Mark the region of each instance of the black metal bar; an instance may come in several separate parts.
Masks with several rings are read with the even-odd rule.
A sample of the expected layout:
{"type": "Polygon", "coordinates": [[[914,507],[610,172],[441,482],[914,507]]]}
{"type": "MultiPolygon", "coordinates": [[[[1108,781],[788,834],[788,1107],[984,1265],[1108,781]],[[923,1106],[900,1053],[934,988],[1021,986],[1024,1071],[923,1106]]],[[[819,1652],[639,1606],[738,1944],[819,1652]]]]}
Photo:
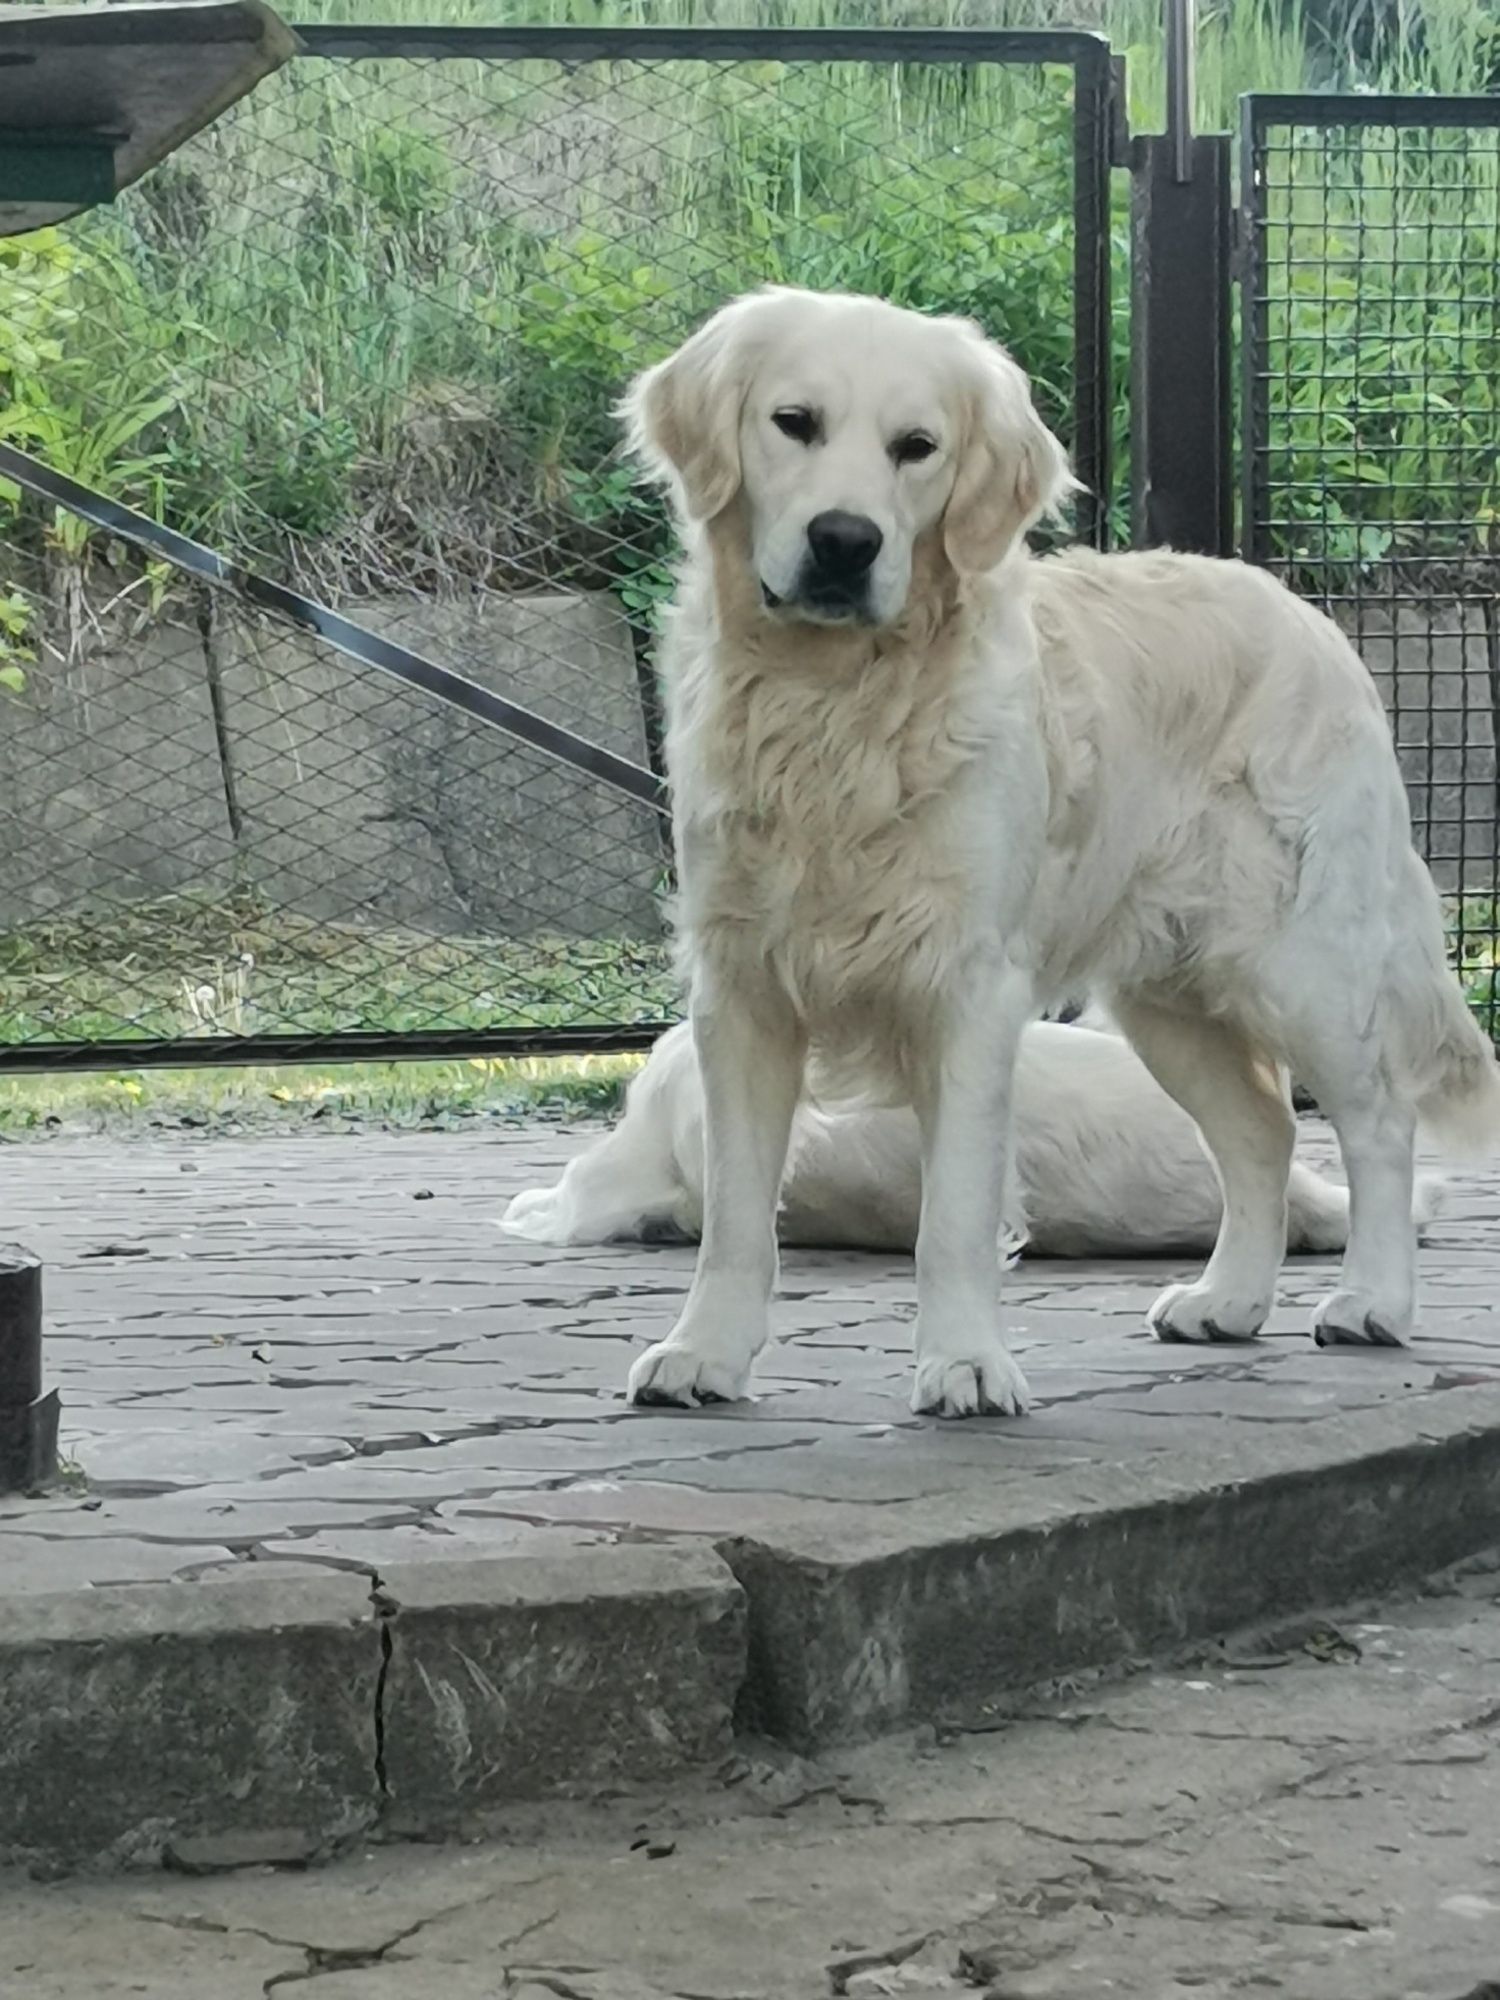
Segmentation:
{"type": "Polygon", "coordinates": [[[1229,136],[1212,134],[1192,141],[1189,178],[1178,179],[1176,149],[1170,135],[1136,139],[1132,191],[1132,529],[1135,546],[1165,546],[1215,555],[1229,555],[1234,547],[1231,302],[1231,165],[1229,136]]]}
{"type": "Polygon", "coordinates": [[[1500,95],[1472,96],[1432,96],[1409,94],[1354,94],[1310,92],[1306,93],[1251,93],[1241,99],[1243,128],[1304,125],[1320,127],[1339,126],[1491,127],[1500,125],[1500,95]]]}
{"type": "Polygon", "coordinates": [[[1260,226],[1262,214],[1261,99],[1247,95],[1241,99],[1239,241],[1237,267],[1240,325],[1241,496],[1238,548],[1245,561],[1263,563],[1270,549],[1264,527],[1264,456],[1260,447],[1268,431],[1268,388],[1264,370],[1268,316],[1261,276],[1260,226]]]}
{"type": "Polygon", "coordinates": [[[337,25],[313,24],[293,28],[307,54],[335,58],[464,58],[488,60],[551,60],[576,64],[600,61],[720,61],[966,63],[989,61],[1072,64],[1109,50],[1104,37],[1083,31],[940,29],[622,27],[337,25]]]}
{"type": "Polygon", "coordinates": [[[1099,548],[1107,543],[1113,480],[1113,453],[1110,201],[1111,153],[1115,135],[1116,75],[1108,45],[1094,40],[1079,56],[1074,75],[1074,469],[1085,489],[1077,514],[1080,537],[1099,548]]]}
{"type": "Polygon", "coordinates": [[[423,1031],[346,1031],[154,1040],[122,1038],[89,1042],[43,1042],[0,1046],[0,1074],[74,1073],[175,1068],[219,1068],[454,1058],[480,1055],[525,1058],[637,1052],[649,1049],[673,1022],[666,1020],[581,1027],[505,1027],[423,1031]]]}
{"type": "Polygon", "coordinates": [[[0,442],[0,473],[25,489],[212,586],[229,589],[254,606],[282,616],[352,660],[403,681],[573,767],[665,815],[669,809],[665,789],[653,773],[526,708],[280,584],[269,579],[87,487],[11,445],[0,442]]]}

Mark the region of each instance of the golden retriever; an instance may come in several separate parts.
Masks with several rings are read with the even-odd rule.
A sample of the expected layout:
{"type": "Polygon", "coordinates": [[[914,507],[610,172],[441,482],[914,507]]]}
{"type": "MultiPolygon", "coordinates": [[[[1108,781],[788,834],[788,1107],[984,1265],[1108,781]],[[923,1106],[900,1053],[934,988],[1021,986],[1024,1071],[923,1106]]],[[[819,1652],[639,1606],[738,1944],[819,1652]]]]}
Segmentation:
{"type": "Polygon", "coordinates": [[[773,289],[733,303],[632,386],[625,408],[634,449],[672,491],[687,552],[664,643],[679,890],[677,925],[705,1099],[706,1174],[701,1255],[680,1322],[631,1369],[633,1401],[681,1404],[742,1397],[769,1329],[778,1191],[809,1060],[822,1098],[875,1090],[914,1107],[922,1136],[913,1407],[950,1416],[1024,1410],[1028,1390],[1001,1337],[1000,1260],[1012,1075],[1022,1028],[1057,995],[1097,992],[1152,1074],[1199,1126],[1223,1187],[1223,1222],[1202,1278],[1163,1293],[1150,1318],[1164,1340],[1246,1340],[1264,1325],[1285,1251],[1293,1132],[1288,1065],[1336,1126],[1353,1204],[1341,1279],[1313,1319],[1319,1342],[1400,1343],[1415,1314],[1413,1165],[1416,1124],[1482,1144],[1500,1128],[1495,1060],[1446,964],[1440,903],[1411,842],[1407,803],[1384,714],[1370,677],[1335,626],[1257,569],[1169,553],[1030,557],[1025,532],[1071,488],[1065,453],[1036,413],[1022,369],[974,326],[855,297],[773,289]]]}
{"type": "MultiPolygon", "coordinates": [[[[1046,1257],[1145,1256],[1212,1250],[1223,1215],[1219,1187],[1193,1121],[1159,1088],[1123,1038],[1105,1028],[1038,1020],[1023,1030],[1014,1078],[1011,1143],[1014,1172],[1001,1223],[1003,1249],[1046,1257]]],[[[620,1122],[571,1160],[557,1183],[521,1191],[510,1201],[501,1225],[509,1236],[539,1243],[573,1246],[625,1240],[698,1239],[702,1229],[705,1150],[703,1092],[689,1023],[668,1029],[629,1086],[620,1122]]],[[[911,1108],[803,1103],[795,1115],[778,1208],[777,1234],[782,1244],[912,1252],[918,1231],[922,1175],[919,1125],[911,1108]]],[[[1340,1252],[1348,1241],[1348,1191],[1295,1160],[1288,1181],[1288,1250],[1301,1253],[1340,1252]]],[[[1424,1226],[1441,1206],[1440,1184],[1425,1178],[1418,1186],[1412,1225],[1424,1226]]]]}

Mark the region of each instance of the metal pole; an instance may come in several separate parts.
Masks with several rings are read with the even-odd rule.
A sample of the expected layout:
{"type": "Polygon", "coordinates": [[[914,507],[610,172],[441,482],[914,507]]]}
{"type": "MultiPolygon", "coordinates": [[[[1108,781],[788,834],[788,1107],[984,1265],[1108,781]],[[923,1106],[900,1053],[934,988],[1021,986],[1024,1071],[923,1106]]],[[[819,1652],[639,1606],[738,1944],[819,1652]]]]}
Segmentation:
{"type": "Polygon", "coordinates": [[[57,1471],[58,1402],[56,1392],[42,1393],[42,1268],[39,1259],[17,1245],[0,1245],[0,1492],[36,1490],[52,1479],[57,1471]]]}
{"type": "Polygon", "coordinates": [[[1180,185],[1192,180],[1195,93],[1196,0],[1166,0],[1166,132],[1171,148],[1174,181],[1180,185]]]}
{"type": "Polygon", "coordinates": [[[1131,353],[1132,541],[1136,547],[1164,546],[1219,556],[1233,554],[1231,354],[1231,238],[1230,141],[1224,134],[1193,138],[1188,176],[1178,171],[1173,134],[1138,137],[1133,144],[1131,353]]]}

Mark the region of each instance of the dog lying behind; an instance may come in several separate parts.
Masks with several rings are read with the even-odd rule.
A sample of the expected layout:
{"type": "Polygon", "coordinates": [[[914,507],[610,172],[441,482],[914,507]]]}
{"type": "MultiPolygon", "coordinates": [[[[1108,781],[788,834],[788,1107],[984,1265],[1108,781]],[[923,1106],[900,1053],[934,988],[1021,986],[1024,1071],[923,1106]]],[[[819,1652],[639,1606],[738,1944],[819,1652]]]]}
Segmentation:
{"type": "MultiPolygon", "coordinates": [[[[1014,1083],[1014,1170],[1005,1205],[1005,1247],[1044,1256],[1145,1255],[1211,1250],[1223,1207],[1216,1176],[1192,1120],[1158,1086],[1122,1037],[1090,1028],[1037,1021],[1023,1031],[1014,1083]]],[[[568,1165],[559,1184],[516,1194],[502,1221],[506,1233],[540,1243],[568,1245],[667,1235],[697,1240],[701,1229],[704,1171],[703,1091],[689,1025],[668,1031],[630,1087],[621,1123],[568,1165]]],[[[849,1108],[827,1111],[804,1103],[795,1118],[777,1230],[783,1244],[912,1252],[922,1197],[917,1115],[909,1109],[849,1108]]],[[[1296,1161],[1288,1189],[1289,1250],[1337,1253],[1347,1245],[1348,1191],[1296,1161]]],[[[1436,1213],[1440,1186],[1419,1182],[1413,1218],[1419,1229],[1436,1213]]]]}

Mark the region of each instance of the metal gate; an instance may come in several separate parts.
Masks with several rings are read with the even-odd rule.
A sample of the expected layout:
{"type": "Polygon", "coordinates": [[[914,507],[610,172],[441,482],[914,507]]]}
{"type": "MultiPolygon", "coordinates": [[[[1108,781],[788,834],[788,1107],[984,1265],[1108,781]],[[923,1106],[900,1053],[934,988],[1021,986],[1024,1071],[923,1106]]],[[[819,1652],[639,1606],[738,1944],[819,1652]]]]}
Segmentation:
{"type": "Polygon", "coordinates": [[[1244,552],[1326,607],[1350,635],[1377,680],[1388,707],[1411,802],[1414,830],[1450,910],[1455,953],[1472,1003],[1493,1034],[1500,1026],[1500,856],[1496,754],[1500,717],[1500,99],[1252,95],[1242,103],[1242,525],[1244,552]]]}
{"type": "Polygon", "coordinates": [[[611,408],[625,382],[722,300],[769,278],[878,292],[927,309],[970,312],[1014,346],[1088,488],[1075,532],[1102,542],[1110,493],[1110,53],[1083,33],[317,28],[301,30],[307,53],[125,197],[9,266],[51,355],[0,423],[0,1069],[612,1048],[645,1042],[675,1011],[662,908],[670,869],[658,788],[653,630],[672,555],[664,515],[619,460],[611,408]]]}

